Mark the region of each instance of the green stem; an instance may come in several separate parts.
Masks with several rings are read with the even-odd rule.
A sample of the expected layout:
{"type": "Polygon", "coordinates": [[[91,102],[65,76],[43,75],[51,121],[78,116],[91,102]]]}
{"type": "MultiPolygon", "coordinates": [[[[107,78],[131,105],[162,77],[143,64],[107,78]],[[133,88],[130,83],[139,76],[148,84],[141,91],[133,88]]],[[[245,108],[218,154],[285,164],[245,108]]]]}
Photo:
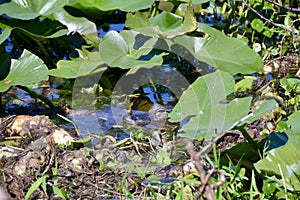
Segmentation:
{"type": "Polygon", "coordinates": [[[52,109],[57,112],[60,113],[64,114],[65,112],[58,106],[57,106],[50,100],[45,96],[41,94],[40,94],[32,89],[28,87],[24,86],[16,86],[19,88],[25,91],[33,98],[39,99],[41,100],[52,109]]]}
{"type": "Polygon", "coordinates": [[[246,139],[250,145],[255,151],[259,150],[259,148],[257,144],[251,137],[245,129],[244,126],[237,126],[236,129],[240,131],[241,131],[242,134],[246,139]]]}

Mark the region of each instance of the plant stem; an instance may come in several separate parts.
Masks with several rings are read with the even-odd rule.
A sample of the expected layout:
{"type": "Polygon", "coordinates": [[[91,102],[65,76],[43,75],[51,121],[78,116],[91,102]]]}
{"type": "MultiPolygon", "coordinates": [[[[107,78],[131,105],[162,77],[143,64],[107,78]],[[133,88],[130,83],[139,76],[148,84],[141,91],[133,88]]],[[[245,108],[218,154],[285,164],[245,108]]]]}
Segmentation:
{"type": "Polygon", "coordinates": [[[57,112],[62,114],[66,114],[65,113],[60,107],[55,105],[54,103],[45,96],[41,94],[40,94],[32,89],[28,87],[24,86],[19,86],[21,85],[17,86],[19,88],[25,91],[33,98],[39,99],[41,100],[52,109],[57,112]]]}
{"type": "Polygon", "coordinates": [[[237,126],[236,129],[240,131],[241,131],[242,134],[246,139],[249,143],[252,148],[256,151],[260,149],[259,148],[257,144],[251,137],[245,129],[244,126],[237,126]]]}

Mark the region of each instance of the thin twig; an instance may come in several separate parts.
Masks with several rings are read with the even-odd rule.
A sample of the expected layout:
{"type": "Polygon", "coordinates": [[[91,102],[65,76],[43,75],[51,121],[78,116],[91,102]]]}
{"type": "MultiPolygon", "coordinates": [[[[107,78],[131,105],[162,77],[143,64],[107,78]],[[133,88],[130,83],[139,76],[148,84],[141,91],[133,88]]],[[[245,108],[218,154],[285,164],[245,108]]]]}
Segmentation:
{"type": "Polygon", "coordinates": [[[266,21],[274,26],[281,28],[287,31],[291,31],[289,30],[280,24],[277,24],[275,23],[271,20],[266,18],[253,8],[248,4],[246,0],[242,0],[246,7],[247,7],[262,19],[266,21]]]}
{"type": "Polygon", "coordinates": [[[298,8],[296,8],[288,7],[282,4],[280,4],[271,0],[264,0],[272,4],[287,10],[291,12],[300,12],[300,9],[298,8]]]}

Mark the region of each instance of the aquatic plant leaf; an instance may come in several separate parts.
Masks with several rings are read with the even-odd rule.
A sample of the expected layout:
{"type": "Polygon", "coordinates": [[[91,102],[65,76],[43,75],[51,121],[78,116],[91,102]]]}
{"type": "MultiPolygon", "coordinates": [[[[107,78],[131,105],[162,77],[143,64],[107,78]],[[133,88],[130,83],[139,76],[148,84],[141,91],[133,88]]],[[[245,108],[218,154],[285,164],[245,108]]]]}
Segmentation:
{"type": "Polygon", "coordinates": [[[0,44],[2,44],[9,36],[11,32],[11,29],[9,28],[4,28],[4,29],[1,34],[0,37],[0,44]]]}
{"type": "Polygon", "coordinates": [[[14,0],[7,3],[0,4],[0,15],[5,14],[12,18],[20,19],[25,20],[34,19],[39,16],[47,16],[53,13],[58,12],[66,5],[69,3],[69,0],[37,0],[39,1],[33,0],[14,0]]]}
{"type": "Polygon", "coordinates": [[[103,11],[116,10],[120,10],[129,12],[134,11],[142,10],[143,9],[150,8],[154,1],[155,0],[136,0],[132,1],[124,0],[113,0],[109,1],[105,0],[83,0],[76,2],[82,5],[87,7],[91,7],[96,8],[103,11]]]}
{"type": "Polygon", "coordinates": [[[156,16],[150,19],[147,17],[147,13],[142,13],[138,12],[134,14],[130,13],[127,14],[127,18],[125,24],[125,26],[130,28],[147,36],[156,37],[168,38],[172,38],[194,31],[197,27],[197,23],[193,13],[193,7],[189,5],[186,11],[184,19],[180,16],[167,12],[163,12],[156,16]]]}
{"type": "Polygon", "coordinates": [[[191,0],[193,1],[189,0],[180,0],[181,2],[185,2],[189,3],[190,1],[194,4],[200,4],[205,3],[211,1],[209,0],[191,0]]]}
{"type": "Polygon", "coordinates": [[[83,17],[75,17],[66,12],[63,8],[62,10],[53,14],[54,18],[64,25],[67,26],[69,31],[68,34],[78,32],[79,34],[93,37],[97,37],[97,29],[96,24],[83,17]]]}
{"type": "Polygon", "coordinates": [[[43,80],[48,80],[48,69],[47,67],[40,58],[25,49],[22,54],[20,58],[18,60],[12,59],[11,64],[10,71],[8,75],[5,79],[0,81],[0,92],[3,92],[7,90],[12,86],[19,85],[25,86],[33,84],[43,80]]]}
{"type": "Polygon", "coordinates": [[[38,40],[42,40],[48,38],[55,38],[60,37],[67,34],[68,30],[63,28],[63,27],[60,23],[56,21],[44,20],[42,21],[38,20],[34,20],[24,21],[15,19],[7,18],[0,18],[0,28],[8,29],[11,31],[16,30],[20,31],[24,34],[34,38],[38,40]]]}
{"type": "Polygon", "coordinates": [[[291,125],[291,130],[295,133],[299,134],[300,137],[300,128],[299,124],[300,120],[300,111],[297,111],[295,112],[288,117],[288,121],[286,122],[290,127],[291,125]]]}
{"type": "Polygon", "coordinates": [[[244,120],[242,124],[249,124],[255,121],[256,120],[261,118],[267,114],[265,113],[271,112],[274,108],[275,110],[277,102],[273,99],[272,100],[268,100],[261,104],[255,107],[254,111],[252,116],[244,120]]]}
{"type": "Polygon", "coordinates": [[[79,58],[75,58],[71,60],[60,60],[57,64],[57,68],[49,71],[49,75],[58,77],[67,78],[75,78],[83,76],[89,75],[103,71],[107,69],[107,67],[101,57],[99,53],[100,52],[89,52],[78,50],[79,56],[80,54],[79,58]]]}
{"type": "Polygon", "coordinates": [[[235,99],[230,102],[225,101],[227,95],[231,93],[234,86],[234,80],[229,73],[221,71],[217,71],[213,73],[205,75],[199,78],[185,91],[183,93],[177,104],[169,115],[171,122],[178,122],[189,118],[189,121],[181,127],[180,131],[185,132],[180,136],[192,139],[199,139],[203,138],[210,139],[214,136],[214,133],[224,131],[229,129],[240,120],[248,114],[251,102],[251,98],[243,98],[235,99]]]}
{"type": "Polygon", "coordinates": [[[270,179],[273,179],[282,186],[286,186],[288,190],[295,191],[300,191],[300,151],[299,147],[300,145],[300,141],[299,132],[295,133],[291,131],[286,132],[288,137],[288,141],[285,145],[271,150],[267,152],[265,157],[261,160],[254,164],[255,168],[259,171],[262,171],[268,174],[268,176],[276,175],[278,178],[270,177],[270,179]],[[283,179],[285,182],[284,184],[283,179]]]}
{"type": "Polygon", "coordinates": [[[50,70],[49,74],[53,76],[68,78],[75,78],[88,75],[102,71],[104,71],[108,65],[111,67],[118,67],[124,69],[130,69],[128,74],[136,72],[140,68],[151,68],[157,65],[160,65],[163,61],[162,56],[167,55],[165,54],[156,55],[148,59],[140,59],[141,56],[146,55],[152,50],[155,43],[157,39],[153,38],[146,38],[135,41],[140,36],[138,32],[126,30],[119,33],[115,31],[108,32],[100,43],[95,49],[95,51],[91,52],[78,50],[79,58],[75,58],[71,60],[62,60],[57,63],[57,69],[50,70]]]}
{"type": "Polygon", "coordinates": [[[112,67],[119,67],[123,69],[130,69],[130,71],[126,74],[130,74],[136,72],[140,68],[151,68],[157,65],[161,65],[163,61],[162,56],[167,55],[165,54],[156,55],[148,59],[141,59],[140,60],[141,56],[148,55],[153,48],[157,40],[156,38],[149,38],[149,40],[144,40],[142,44],[137,45],[135,40],[138,36],[138,33],[134,31],[122,31],[119,33],[115,31],[111,31],[106,34],[99,46],[100,55],[105,63],[112,67]]]}
{"type": "Polygon", "coordinates": [[[234,87],[234,92],[246,92],[253,89],[253,81],[258,79],[256,78],[258,77],[250,76],[245,76],[244,79],[243,79],[237,83],[234,87]]]}
{"type": "Polygon", "coordinates": [[[198,23],[199,31],[203,32],[208,35],[204,37],[199,37],[181,36],[174,39],[175,44],[179,44],[185,48],[193,55],[199,60],[204,62],[223,71],[228,72],[233,75],[238,73],[245,74],[249,74],[263,71],[263,63],[261,58],[256,52],[251,49],[243,42],[235,38],[230,38],[226,36],[221,32],[204,24],[198,23]]]}

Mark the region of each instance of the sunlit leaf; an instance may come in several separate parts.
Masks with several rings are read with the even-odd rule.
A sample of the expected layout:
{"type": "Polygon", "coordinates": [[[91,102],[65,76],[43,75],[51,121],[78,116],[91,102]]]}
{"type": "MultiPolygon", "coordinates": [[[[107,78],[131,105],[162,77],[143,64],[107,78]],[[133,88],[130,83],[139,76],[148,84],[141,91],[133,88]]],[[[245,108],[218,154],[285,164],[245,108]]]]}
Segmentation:
{"type": "Polygon", "coordinates": [[[75,17],[71,15],[64,10],[62,8],[62,10],[53,14],[55,19],[59,21],[61,23],[68,27],[69,33],[71,33],[78,32],[79,34],[88,36],[97,37],[97,28],[95,24],[87,19],[83,17],[75,17]]]}
{"type": "Polygon", "coordinates": [[[248,76],[246,77],[237,83],[234,87],[234,92],[246,92],[250,90],[252,90],[253,86],[253,81],[257,79],[257,77],[252,76],[248,76]]]}
{"type": "Polygon", "coordinates": [[[263,21],[257,18],[255,19],[251,22],[251,27],[257,31],[259,32],[263,31],[264,27],[263,21]]]}
{"type": "Polygon", "coordinates": [[[240,73],[245,74],[249,74],[263,71],[263,64],[262,60],[258,54],[251,49],[243,42],[235,38],[230,38],[226,36],[221,32],[204,24],[199,23],[199,31],[203,32],[208,34],[207,38],[184,36],[178,37],[174,39],[174,42],[183,46],[193,54],[197,59],[206,63],[221,70],[234,74],[240,73]]]}
{"type": "Polygon", "coordinates": [[[299,135],[292,132],[287,132],[288,138],[288,142],[283,146],[268,151],[266,157],[255,164],[254,165],[257,170],[262,171],[266,173],[270,176],[275,175],[280,178],[275,180],[282,186],[287,187],[287,189],[294,191],[300,191],[300,182],[299,178],[300,172],[300,152],[299,148],[300,144],[300,139],[299,135]],[[282,180],[284,179],[285,183],[282,180]]]}
{"type": "Polygon", "coordinates": [[[81,0],[77,2],[77,3],[81,4],[87,7],[93,7],[103,11],[116,10],[118,9],[119,10],[130,12],[131,11],[136,11],[148,8],[150,8],[154,1],[155,0],[136,0],[132,1],[124,0],[81,0]]]}
{"type": "Polygon", "coordinates": [[[66,78],[76,78],[82,76],[90,75],[96,73],[106,70],[106,66],[99,53],[100,52],[86,52],[79,50],[78,51],[78,52],[80,56],[79,58],[75,58],[71,60],[60,60],[57,64],[57,68],[49,71],[49,75],[66,78]]]}
{"type": "Polygon", "coordinates": [[[91,74],[101,71],[105,71],[107,64],[111,67],[118,67],[124,69],[130,69],[128,74],[136,72],[139,68],[151,68],[157,65],[160,65],[163,61],[162,57],[167,54],[164,53],[159,55],[156,55],[148,59],[140,59],[141,56],[149,54],[158,39],[152,38],[146,38],[133,31],[126,30],[119,33],[115,31],[111,31],[107,33],[101,42],[93,52],[84,52],[79,50],[80,57],[70,60],[62,60],[57,63],[57,69],[50,70],[50,75],[55,76],[67,78],[74,78],[91,74]]]}
{"type": "Polygon", "coordinates": [[[214,133],[230,129],[240,120],[248,114],[251,102],[251,98],[245,98],[235,99],[229,103],[225,101],[227,95],[233,91],[234,81],[231,75],[225,72],[219,71],[198,78],[185,92],[184,92],[176,105],[170,114],[170,122],[179,122],[186,118],[190,118],[187,124],[184,124],[180,130],[184,132],[181,136],[193,139],[199,139],[205,137],[208,139],[212,137],[214,133]]]}
{"type": "Polygon", "coordinates": [[[139,59],[141,56],[146,55],[152,50],[155,43],[158,39],[152,38],[146,40],[138,45],[136,45],[135,40],[138,36],[138,33],[134,31],[121,31],[119,34],[115,31],[109,31],[103,39],[99,46],[100,54],[102,58],[105,63],[112,67],[119,67],[123,69],[130,69],[129,74],[134,72],[141,68],[150,68],[163,63],[162,55],[163,56],[167,54],[162,54],[158,55],[146,60],[139,59]]]}
{"type": "Polygon", "coordinates": [[[249,124],[260,118],[261,118],[267,114],[265,113],[271,112],[274,108],[275,110],[277,102],[276,101],[272,99],[272,100],[265,101],[265,102],[255,107],[254,111],[252,116],[245,120],[244,121],[243,123],[248,124],[249,124]]]}
{"type": "Polygon", "coordinates": [[[291,128],[293,132],[298,134],[299,136],[300,134],[300,128],[299,124],[300,120],[300,111],[297,111],[295,112],[288,117],[288,119],[287,123],[290,127],[291,125],[291,128]]]}
{"type": "Polygon", "coordinates": [[[197,23],[193,13],[193,7],[189,6],[185,14],[184,20],[180,16],[167,12],[163,12],[156,16],[150,19],[147,17],[147,13],[138,13],[140,12],[134,14],[130,13],[127,14],[127,18],[125,24],[128,27],[147,36],[158,37],[169,38],[173,38],[186,33],[194,31],[197,27],[197,23]]]}
{"type": "Polygon", "coordinates": [[[24,86],[33,84],[43,80],[48,80],[48,69],[47,67],[40,58],[30,52],[26,50],[24,50],[21,56],[18,60],[12,59],[11,64],[10,71],[8,75],[5,79],[0,81],[0,92],[4,92],[12,86],[16,85],[20,85],[24,86]]]}
{"type": "Polygon", "coordinates": [[[25,20],[33,19],[39,16],[46,16],[56,12],[59,12],[65,5],[69,3],[69,0],[17,0],[13,0],[7,3],[0,4],[0,14],[5,14],[13,18],[25,20]]]}
{"type": "Polygon", "coordinates": [[[2,44],[9,36],[11,32],[11,29],[7,28],[4,28],[4,29],[1,34],[0,37],[0,44],[2,44]]]}
{"type": "MultiPolygon", "coordinates": [[[[192,0],[192,3],[195,4],[200,4],[205,3],[211,1],[209,0],[192,0]]],[[[181,2],[185,2],[189,3],[191,1],[189,0],[180,0],[181,2]]]]}

